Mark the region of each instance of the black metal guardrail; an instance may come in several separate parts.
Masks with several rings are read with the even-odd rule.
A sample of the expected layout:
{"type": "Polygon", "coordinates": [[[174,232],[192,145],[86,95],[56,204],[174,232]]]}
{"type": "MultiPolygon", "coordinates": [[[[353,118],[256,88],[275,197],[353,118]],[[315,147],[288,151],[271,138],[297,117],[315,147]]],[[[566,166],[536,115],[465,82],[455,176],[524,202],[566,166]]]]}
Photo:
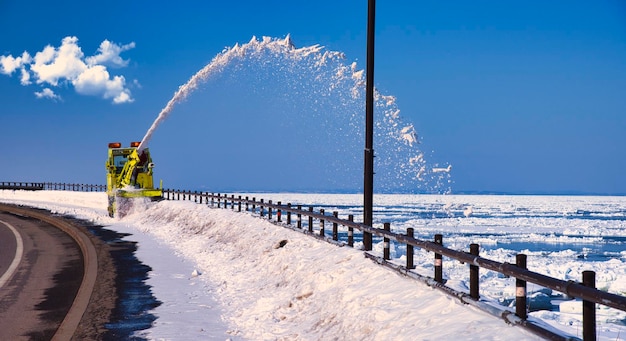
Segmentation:
{"type": "Polygon", "coordinates": [[[101,192],[106,191],[106,185],[79,184],[63,183],[41,182],[0,182],[0,190],[28,190],[32,191],[45,190],[66,190],[70,191],[93,192],[101,192]]]}
{"type": "Polygon", "coordinates": [[[0,182],[0,189],[11,190],[42,190],[46,187],[44,183],[20,182],[0,182]]]}
{"type": "MultiPolygon", "coordinates": [[[[464,303],[473,305],[487,312],[500,317],[509,323],[519,325],[544,338],[554,340],[578,340],[537,321],[528,319],[527,302],[527,286],[528,282],[563,293],[572,298],[582,299],[583,340],[588,341],[596,340],[596,314],[595,305],[599,304],[626,312],[626,297],[595,289],[595,271],[583,271],[582,282],[561,280],[528,270],[526,266],[526,254],[516,254],[516,264],[498,262],[479,256],[479,244],[470,244],[469,252],[450,249],[443,246],[443,235],[436,234],[433,241],[427,241],[414,238],[414,228],[408,228],[405,234],[390,232],[390,223],[384,223],[382,229],[355,222],[353,215],[348,215],[347,219],[340,218],[335,210],[330,216],[322,209],[315,213],[313,205],[306,208],[299,204],[295,206],[290,203],[284,205],[280,202],[274,203],[270,200],[259,199],[225,194],[181,190],[163,189],[164,200],[184,200],[220,208],[230,208],[239,212],[245,211],[257,214],[271,221],[337,245],[354,247],[355,230],[382,238],[384,247],[382,258],[366,251],[367,257],[402,274],[422,281],[449,294],[457,297],[464,303]],[[495,308],[480,301],[479,268],[491,270],[516,279],[516,305],[515,312],[495,308]],[[446,280],[442,277],[443,256],[469,265],[469,274],[470,284],[469,293],[459,292],[445,286],[446,280]],[[423,276],[413,271],[414,267],[413,260],[415,246],[434,253],[434,277],[423,276]],[[390,244],[392,240],[406,245],[406,265],[400,265],[390,262],[390,244]],[[339,226],[345,226],[348,230],[345,241],[340,239],[339,226]],[[331,230],[326,228],[326,223],[332,224],[331,230]],[[283,212],[287,220],[283,222],[283,212]],[[303,221],[303,216],[309,218],[303,221]]],[[[101,185],[68,184],[58,183],[28,183],[0,182],[0,189],[35,190],[105,191],[107,186],[101,185]]]]}
{"type": "Polygon", "coordinates": [[[527,301],[527,286],[528,282],[563,293],[572,298],[582,299],[583,340],[587,341],[596,340],[596,314],[595,305],[599,304],[626,312],[626,297],[595,289],[595,271],[583,271],[582,282],[562,280],[528,270],[526,266],[526,254],[516,254],[516,263],[501,262],[479,257],[479,244],[470,244],[469,252],[453,250],[443,246],[443,235],[435,234],[433,242],[414,238],[414,228],[408,228],[405,234],[391,232],[390,223],[384,223],[382,229],[355,222],[353,215],[348,215],[347,219],[339,218],[337,210],[328,215],[322,208],[316,213],[311,205],[305,210],[302,205],[293,206],[290,202],[284,205],[280,202],[275,203],[261,199],[216,193],[164,189],[163,194],[165,200],[187,200],[214,206],[236,210],[257,213],[261,216],[292,228],[336,244],[354,246],[354,229],[383,239],[383,257],[378,257],[366,251],[366,256],[400,273],[423,281],[430,285],[459,298],[465,303],[479,302],[479,268],[488,269],[516,279],[516,304],[515,312],[505,311],[494,311],[493,307],[481,306],[480,308],[500,317],[513,324],[517,324],[542,337],[553,340],[573,340],[578,339],[553,330],[549,326],[528,320],[527,301]],[[456,291],[446,286],[442,275],[443,263],[443,256],[469,265],[469,277],[470,283],[469,294],[456,291]],[[434,273],[432,278],[420,275],[410,270],[415,269],[413,258],[415,247],[434,252],[434,273]],[[406,264],[403,266],[390,262],[390,244],[392,240],[406,245],[406,264]],[[345,242],[339,240],[338,225],[346,226],[348,230],[345,242]],[[331,231],[326,228],[326,223],[333,225],[331,231]],[[302,216],[308,217],[308,221],[303,222],[302,216]],[[287,215],[283,223],[283,213],[287,215]],[[296,217],[294,226],[292,215],[296,217]]]}

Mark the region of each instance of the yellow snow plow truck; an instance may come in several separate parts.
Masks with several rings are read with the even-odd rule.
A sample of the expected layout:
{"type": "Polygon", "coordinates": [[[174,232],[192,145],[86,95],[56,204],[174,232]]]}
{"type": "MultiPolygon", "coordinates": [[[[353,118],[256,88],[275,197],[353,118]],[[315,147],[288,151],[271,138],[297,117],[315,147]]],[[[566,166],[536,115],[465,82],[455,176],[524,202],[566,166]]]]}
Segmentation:
{"type": "Polygon", "coordinates": [[[120,142],[108,143],[108,158],[106,162],[107,178],[108,213],[111,218],[115,216],[122,217],[130,210],[132,204],[132,200],[139,198],[147,198],[153,201],[162,199],[162,182],[159,189],[153,187],[153,165],[148,148],[137,150],[141,142],[131,142],[130,147],[123,149],[120,142]]]}

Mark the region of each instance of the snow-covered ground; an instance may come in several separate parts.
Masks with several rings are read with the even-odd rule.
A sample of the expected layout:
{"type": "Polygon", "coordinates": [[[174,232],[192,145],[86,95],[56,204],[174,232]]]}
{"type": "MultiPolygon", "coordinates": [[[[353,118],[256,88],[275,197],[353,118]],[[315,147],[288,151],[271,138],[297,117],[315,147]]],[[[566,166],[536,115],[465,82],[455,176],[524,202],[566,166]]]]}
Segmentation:
{"type": "MultiPolygon", "coordinates": [[[[165,201],[135,206],[136,210],[123,219],[109,218],[106,213],[106,194],[59,191],[27,192],[0,190],[0,201],[39,207],[89,220],[112,230],[132,234],[124,239],[138,241],[137,257],[152,268],[148,282],[161,305],[151,312],[158,317],[151,329],[139,332],[139,336],[157,340],[240,339],[263,340],[383,340],[436,340],[460,337],[469,340],[533,340],[537,337],[413,280],[400,276],[367,260],[358,248],[338,247],[271,223],[254,215],[209,207],[188,202],[165,201]]],[[[481,256],[508,262],[518,252],[508,247],[521,240],[530,242],[528,265],[531,270],[564,279],[580,280],[580,272],[589,269],[597,271],[597,287],[623,295],[626,291],[626,252],[609,250],[625,235],[626,197],[424,196],[375,196],[376,222],[391,221],[394,230],[400,231],[411,225],[419,236],[443,233],[446,246],[461,249],[471,242],[481,243],[481,256]],[[545,241],[565,245],[585,245],[580,252],[601,253],[603,257],[594,260],[576,250],[542,249],[545,241]],[[609,252],[599,251],[590,246],[604,243],[609,252]]],[[[337,210],[342,217],[352,213],[358,221],[360,196],[307,194],[257,194],[251,196],[278,201],[314,205],[325,208],[327,213],[337,210]]],[[[530,315],[572,335],[581,337],[579,302],[564,301],[562,311],[538,310],[530,315]]],[[[481,294],[505,305],[514,294],[514,281],[481,269],[481,294]]],[[[624,312],[598,308],[599,340],[623,340],[626,333],[624,312]]],[[[447,260],[444,264],[444,276],[456,290],[466,287],[467,266],[447,260]]],[[[417,272],[432,276],[432,254],[416,251],[417,272]]],[[[532,303],[554,298],[553,293],[528,285],[532,303]]],[[[404,263],[403,246],[394,246],[394,261],[404,263]]],[[[373,252],[381,252],[381,246],[377,244],[373,252]]]]}

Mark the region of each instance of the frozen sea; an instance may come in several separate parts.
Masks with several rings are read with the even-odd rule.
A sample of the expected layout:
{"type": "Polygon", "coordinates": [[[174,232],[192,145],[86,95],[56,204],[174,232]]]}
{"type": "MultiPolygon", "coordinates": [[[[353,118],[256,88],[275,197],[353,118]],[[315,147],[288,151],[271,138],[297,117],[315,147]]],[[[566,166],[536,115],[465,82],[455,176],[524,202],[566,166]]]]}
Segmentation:
{"type": "MultiPolygon", "coordinates": [[[[458,302],[422,284],[392,273],[361,256],[359,237],[354,249],[337,247],[271,223],[250,213],[240,213],[187,202],[165,201],[147,204],[123,219],[114,219],[106,217],[106,197],[104,193],[0,191],[0,201],[42,207],[61,214],[69,214],[129,235],[128,240],[138,241],[138,257],[153,269],[147,281],[161,305],[150,312],[157,317],[150,328],[137,332],[138,337],[159,340],[214,339],[218,340],[331,339],[359,340],[396,339],[403,340],[448,338],[461,335],[475,340],[538,339],[534,335],[458,302]]],[[[470,243],[479,243],[481,257],[514,263],[516,253],[526,253],[530,270],[561,279],[580,281],[584,270],[596,270],[596,287],[626,296],[626,197],[608,196],[423,195],[374,195],[374,225],[379,228],[387,221],[397,233],[413,227],[417,238],[431,241],[435,233],[443,234],[445,247],[468,251],[470,243]]],[[[529,283],[528,290],[530,316],[570,335],[581,337],[581,304],[561,294],[529,283]]],[[[362,194],[235,193],[241,196],[324,209],[327,215],[335,211],[343,218],[352,213],[359,222],[362,214],[362,194]]],[[[511,308],[515,295],[515,280],[481,268],[481,297],[511,308]]],[[[626,340],[626,313],[598,306],[598,339],[603,340],[626,340]]],[[[469,266],[444,258],[443,276],[455,290],[468,291],[469,266]]],[[[416,250],[414,261],[420,274],[432,276],[433,253],[416,250]]],[[[393,262],[405,263],[405,246],[392,244],[393,262]]],[[[374,253],[382,254],[382,242],[375,239],[374,253]]]]}

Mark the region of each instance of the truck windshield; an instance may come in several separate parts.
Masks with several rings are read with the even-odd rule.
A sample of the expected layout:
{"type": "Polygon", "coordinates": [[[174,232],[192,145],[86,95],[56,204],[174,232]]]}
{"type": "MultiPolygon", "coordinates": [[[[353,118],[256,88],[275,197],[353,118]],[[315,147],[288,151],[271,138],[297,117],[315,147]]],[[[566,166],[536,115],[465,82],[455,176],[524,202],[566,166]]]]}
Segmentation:
{"type": "Polygon", "coordinates": [[[115,168],[116,166],[116,173],[120,173],[122,170],[127,160],[127,156],[125,155],[116,155],[113,157],[115,168]]]}

